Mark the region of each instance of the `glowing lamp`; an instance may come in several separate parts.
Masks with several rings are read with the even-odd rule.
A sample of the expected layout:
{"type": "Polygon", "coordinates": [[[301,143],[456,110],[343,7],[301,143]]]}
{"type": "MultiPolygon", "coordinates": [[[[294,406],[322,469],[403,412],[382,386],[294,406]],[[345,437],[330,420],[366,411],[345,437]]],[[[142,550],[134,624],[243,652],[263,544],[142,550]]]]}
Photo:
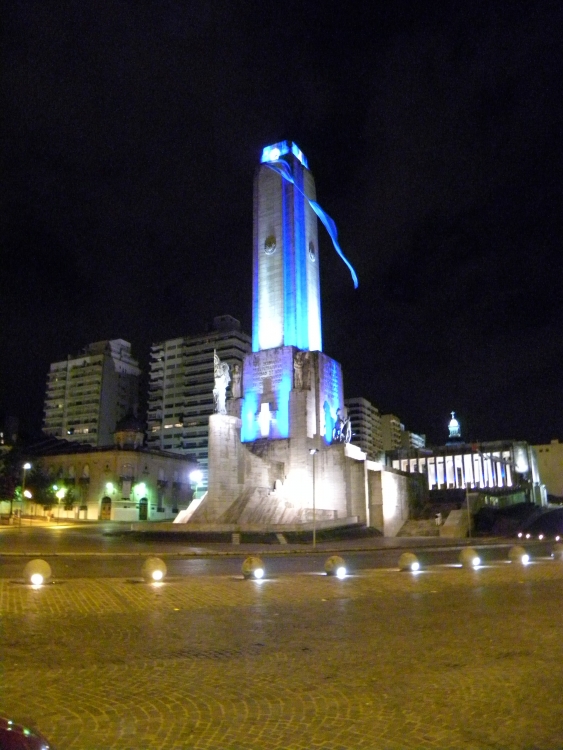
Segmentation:
{"type": "Polygon", "coordinates": [[[191,482],[197,485],[198,484],[202,481],[203,477],[203,472],[200,470],[194,470],[189,474],[189,478],[191,482]]]}
{"type": "Polygon", "coordinates": [[[32,493],[28,490],[24,490],[23,495],[25,497],[29,499],[33,498],[32,497],[32,493]]]}
{"type": "Polygon", "coordinates": [[[476,552],[473,548],[468,547],[463,549],[460,553],[459,557],[459,561],[464,568],[475,568],[479,566],[481,561],[476,552]]]}
{"type": "Polygon", "coordinates": [[[256,556],[249,556],[244,561],[242,565],[242,573],[245,579],[249,578],[262,579],[265,574],[264,564],[260,558],[256,556]]]}
{"type": "Polygon", "coordinates": [[[556,560],[563,561],[563,544],[559,543],[555,543],[552,553],[552,557],[556,560]]]}
{"type": "Polygon", "coordinates": [[[511,563],[525,565],[529,563],[530,559],[524,548],[517,545],[510,548],[508,555],[509,559],[511,563]]]}
{"type": "Polygon", "coordinates": [[[345,563],[342,557],[337,555],[333,555],[326,560],[324,567],[326,574],[330,576],[335,576],[341,579],[346,576],[346,570],[345,563]]]}
{"type": "Polygon", "coordinates": [[[52,573],[50,565],[45,560],[39,559],[34,559],[29,561],[24,568],[23,575],[26,582],[35,586],[39,586],[49,581],[51,577],[52,573]]]}
{"type": "Polygon", "coordinates": [[[281,151],[277,148],[273,148],[270,152],[270,156],[269,157],[272,162],[278,161],[281,155],[281,151]]]}
{"type": "Polygon", "coordinates": [[[415,554],[410,552],[403,552],[399,558],[398,565],[400,571],[407,571],[416,572],[420,569],[420,565],[418,560],[415,554]]]}
{"type": "Polygon", "coordinates": [[[144,561],[142,568],[142,575],[145,581],[150,582],[158,582],[163,580],[167,571],[166,565],[162,559],[155,557],[149,557],[144,561]]]}

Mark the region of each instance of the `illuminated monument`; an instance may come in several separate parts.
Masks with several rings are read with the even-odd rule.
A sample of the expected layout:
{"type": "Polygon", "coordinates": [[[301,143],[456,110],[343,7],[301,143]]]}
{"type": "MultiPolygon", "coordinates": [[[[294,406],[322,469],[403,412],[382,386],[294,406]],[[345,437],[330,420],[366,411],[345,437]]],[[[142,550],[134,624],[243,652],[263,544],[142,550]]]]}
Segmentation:
{"type": "Polygon", "coordinates": [[[344,405],[342,366],[322,352],[322,336],[317,218],[322,222],[357,286],[357,275],[341,251],[334,223],[316,201],[315,184],[304,154],[294,143],[284,141],[264,148],[254,181],[253,297],[252,353],[245,356],[241,377],[237,370],[226,405],[227,414],[215,413],[209,419],[209,478],[207,495],[192,505],[176,520],[195,526],[236,530],[306,528],[358,522],[379,525],[384,533],[396,531],[398,519],[406,518],[406,492],[395,494],[385,527],[383,467],[367,460],[365,454],[350,442],[351,432],[344,405]]]}

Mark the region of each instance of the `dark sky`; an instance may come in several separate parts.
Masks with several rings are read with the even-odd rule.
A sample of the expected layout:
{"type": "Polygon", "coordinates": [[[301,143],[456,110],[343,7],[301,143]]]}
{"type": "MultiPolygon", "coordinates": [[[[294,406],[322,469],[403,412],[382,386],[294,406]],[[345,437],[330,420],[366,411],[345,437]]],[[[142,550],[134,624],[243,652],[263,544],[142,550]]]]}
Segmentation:
{"type": "Polygon", "coordinates": [[[563,10],[560,2],[290,2],[59,0],[53,3],[14,0],[3,12],[2,111],[2,214],[0,414],[18,414],[26,428],[40,427],[46,375],[50,364],[101,338],[125,338],[146,368],[150,343],[203,331],[215,315],[230,314],[251,326],[252,179],[263,146],[284,139],[294,140],[305,153],[316,181],[318,201],[337,223],[342,248],[356,268],[361,283],[357,291],[320,226],[324,351],[343,364],[346,396],[364,395],[384,413],[395,412],[410,430],[426,433],[431,442],[444,442],[450,410],[456,410],[465,437],[472,440],[523,439],[535,443],[563,437],[562,160],[563,10]]]}

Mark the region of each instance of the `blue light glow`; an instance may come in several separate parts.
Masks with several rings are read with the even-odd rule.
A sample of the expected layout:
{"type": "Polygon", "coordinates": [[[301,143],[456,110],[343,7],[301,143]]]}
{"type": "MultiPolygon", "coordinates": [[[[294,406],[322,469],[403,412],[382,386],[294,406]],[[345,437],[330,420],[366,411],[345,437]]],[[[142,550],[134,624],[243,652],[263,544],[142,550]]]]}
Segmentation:
{"type": "Polygon", "coordinates": [[[256,418],[258,409],[258,395],[255,391],[247,390],[244,396],[241,413],[241,442],[253,442],[258,436],[258,423],[256,418]]]}
{"type": "Polygon", "coordinates": [[[320,219],[330,236],[334,247],[338,254],[350,270],[355,289],[359,285],[357,274],[341,249],[338,240],[338,234],[336,226],[332,219],[322,208],[317,202],[310,199],[305,195],[299,186],[295,184],[289,165],[283,161],[279,161],[272,163],[267,163],[267,166],[280,174],[283,179],[295,185],[296,190],[300,192],[320,219]]]}
{"type": "Polygon", "coordinates": [[[332,440],[333,431],[335,423],[335,416],[333,416],[330,405],[326,400],[323,405],[323,409],[325,418],[325,433],[324,437],[325,443],[330,444],[332,440]]]}
{"type": "Polygon", "coordinates": [[[306,157],[296,144],[286,141],[277,143],[264,147],[261,158],[261,163],[273,162],[277,161],[284,155],[291,153],[296,157],[305,168],[308,168],[308,163],[306,157]]]}
{"type": "Polygon", "coordinates": [[[279,438],[285,438],[289,437],[289,398],[292,385],[292,379],[291,374],[285,373],[282,378],[277,395],[278,404],[277,419],[277,431],[279,438]]]}

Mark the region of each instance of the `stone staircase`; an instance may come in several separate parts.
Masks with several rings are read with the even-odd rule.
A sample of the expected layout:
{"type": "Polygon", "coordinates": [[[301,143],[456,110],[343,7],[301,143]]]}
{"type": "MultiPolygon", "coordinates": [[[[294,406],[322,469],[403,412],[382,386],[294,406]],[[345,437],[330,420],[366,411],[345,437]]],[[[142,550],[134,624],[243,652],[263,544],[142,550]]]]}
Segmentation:
{"type": "Polygon", "coordinates": [[[410,519],[404,524],[397,535],[399,537],[438,537],[440,527],[436,526],[434,518],[430,519],[422,519],[418,520],[410,519]]]}

